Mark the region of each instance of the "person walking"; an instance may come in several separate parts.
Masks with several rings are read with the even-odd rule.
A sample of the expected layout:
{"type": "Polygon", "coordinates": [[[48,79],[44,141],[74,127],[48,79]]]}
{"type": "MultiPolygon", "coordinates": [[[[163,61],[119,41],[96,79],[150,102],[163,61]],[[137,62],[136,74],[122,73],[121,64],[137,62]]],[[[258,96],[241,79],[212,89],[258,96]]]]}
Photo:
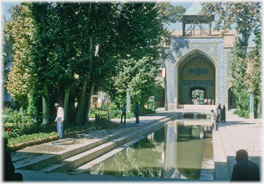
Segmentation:
{"type": "Polygon", "coordinates": [[[221,111],[221,122],[224,123],[226,122],[226,110],[225,105],[223,105],[223,109],[221,111]]]}
{"type": "Polygon", "coordinates": [[[59,135],[59,139],[62,139],[63,137],[63,131],[64,115],[64,109],[61,107],[60,107],[58,103],[55,103],[54,107],[57,109],[57,116],[55,120],[56,123],[57,121],[57,131],[59,135]]]}
{"type": "Polygon", "coordinates": [[[139,107],[140,109],[138,102],[136,102],[135,106],[134,113],[136,117],[136,122],[134,123],[139,123],[139,107]]]}
{"type": "Polygon", "coordinates": [[[220,103],[219,105],[216,111],[217,111],[217,123],[220,123],[221,115],[221,108],[220,103]]]}
{"type": "Polygon", "coordinates": [[[122,120],[124,116],[124,124],[126,124],[126,106],[125,108],[126,104],[124,104],[122,108],[121,106],[122,115],[121,116],[121,123],[122,125],[122,120]]]}
{"type": "Polygon", "coordinates": [[[211,110],[212,116],[212,130],[217,131],[218,129],[216,121],[217,117],[216,111],[215,113],[214,110],[211,110]]]}
{"type": "Polygon", "coordinates": [[[241,149],[236,152],[236,156],[235,160],[238,162],[234,165],[231,179],[231,181],[260,181],[260,173],[259,166],[255,163],[248,160],[248,154],[246,150],[241,149]]]}

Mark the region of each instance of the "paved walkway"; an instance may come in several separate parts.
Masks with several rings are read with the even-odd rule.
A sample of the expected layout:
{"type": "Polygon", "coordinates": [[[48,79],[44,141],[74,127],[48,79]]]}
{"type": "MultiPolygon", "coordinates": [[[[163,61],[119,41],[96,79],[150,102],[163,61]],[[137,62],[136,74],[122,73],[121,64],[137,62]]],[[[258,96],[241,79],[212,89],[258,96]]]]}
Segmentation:
{"type": "MultiPolygon", "coordinates": [[[[255,162],[261,167],[261,158],[262,154],[261,145],[262,125],[261,120],[252,120],[240,118],[236,115],[232,113],[234,111],[228,111],[226,116],[227,118],[227,123],[219,123],[219,131],[213,132],[214,155],[215,165],[215,179],[219,181],[229,181],[232,168],[235,163],[235,152],[239,149],[246,149],[248,152],[250,157],[249,159],[255,162]]],[[[24,177],[24,181],[94,181],[155,181],[168,181],[171,179],[166,179],[130,177],[101,176],[85,174],[71,175],[67,173],[41,173],[37,171],[27,170],[18,170],[16,171],[22,173],[24,177]]],[[[185,112],[190,112],[190,110],[184,110],[184,109],[172,111],[164,111],[164,109],[159,109],[158,113],[146,116],[140,116],[140,124],[136,125],[135,123],[135,118],[128,119],[126,127],[123,125],[114,130],[108,131],[105,135],[106,137],[110,133],[121,131],[137,126],[139,127],[147,123],[169,116],[178,112],[184,113],[185,112]]],[[[99,131],[91,131],[90,135],[86,136],[86,140],[90,136],[91,140],[95,137],[101,139],[98,135],[99,131]]],[[[40,145],[28,147],[19,151],[17,151],[25,154],[28,149],[33,149],[37,146],[40,147],[40,145]]],[[[19,155],[15,152],[12,157],[13,161],[19,159],[19,155]]],[[[118,118],[111,121],[120,122],[118,118]]],[[[209,110],[203,110],[203,112],[207,112],[209,110]]],[[[198,112],[195,109],[191,111],[198,112]]],[[[16,168],[16,162],[14,164],[16,168]]]]}
{"type": "Polygon", "coordinates": [[[233,115],[233,110],[226,112],[226,123],[218,123],[219,130],[213,132],[214,151],[215,167],[215,179],[221,181],[228,181],[230,180],[233,167],[236,162],[235,159],[236,151],[243,149],[247,150],[249,156],[249,160],[255,162],[259,165],[261,170],[261,158],[263,153],[262,150],[262,132],[263,134],[262,126],[263,128],[262,120],[258,119],[253,119],[253,120],[241,118],[234,114],[233,115]]]}

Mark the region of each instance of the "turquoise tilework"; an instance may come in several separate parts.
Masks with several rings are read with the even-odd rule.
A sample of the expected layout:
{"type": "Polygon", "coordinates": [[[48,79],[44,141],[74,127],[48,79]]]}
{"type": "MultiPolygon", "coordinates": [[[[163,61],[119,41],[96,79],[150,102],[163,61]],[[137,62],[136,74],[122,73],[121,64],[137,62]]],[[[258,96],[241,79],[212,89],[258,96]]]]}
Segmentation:
{"type": "Polygon", "coordinates": [[[224,60],[224,56],[223,39],[221,38],[212,38],[198,39],[190,38],[186,39],[182,38],[172,38],[170,44],[170,52],[169,77],[169,85],[168,85],[170,89],[169,92],[169,103],[174,103],[175,85],[174,76],[175,78],[175,72],[174,63],[176,62],[183,56],[190,51],[194,49],[198,49],[206,53],[212,58],[213,58],[219,69],[219,79],[218,83],[219,87],[218,91],[219,91],[219,103],[223,104],[223,84],[224,80],[223,77],[224,77],[223,73],[224,67],[223,68],[224,60]]]}

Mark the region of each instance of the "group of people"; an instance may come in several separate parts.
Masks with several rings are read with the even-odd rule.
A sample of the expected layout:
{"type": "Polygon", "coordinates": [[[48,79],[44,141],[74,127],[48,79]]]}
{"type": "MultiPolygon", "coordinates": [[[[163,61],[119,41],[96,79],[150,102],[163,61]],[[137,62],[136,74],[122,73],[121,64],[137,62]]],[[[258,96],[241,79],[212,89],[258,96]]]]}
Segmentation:
{"type": "MultiPolygon", "coordinates": [[[[139,111],[140,107],[137,101],[135,104],[135,106],[134,113],[136,118],[136,122],[134,122],[138,124],[139,122],[139,111]]],[[[126,104],[124,104],[121,108],[122,113],[121,117],[121,121],[120,124],[122,124],[122,121],[124,117],[124,124],[126,124],[126,113],[127,109],[126,108],[126,104]]]]}
{"type": "MultiPolygon", "coordinates": [[[[61,107],[60,107],[58,103],[55,103],[54,107],[57,109],[57,114],[56,118],[54,122],[58,123],[57,124],[57,131],[59,135],[59,139],[62,139],[63,137],[63,131],[64,115],[64,109],[61,107]]],[[[136,118],[136,122],[135,123],[139,124],[139,111],[140,107],[137,101],[135,104],[135,106],[134,113],[136,118]]],[[[123,122],[123,117],[124,119],[124,124],[126,124],[126,113],[127,109],[126,108],[126,104],[124,104],[122,108],[121,106],[122,115],[121,116],[121,125],[123,122]]]]}
{"type": "Polygon", "coordinates": [[[212,127],[213,127],[212,129],[216,131],[217,129],[218,131],[218,127],[217,123],[225,123],[226,121],[226,109],[224,104],[222,109],[221,106],[221,104],[219,104],[218,109],[217,107],[216,112],[213,110],[211,110],[212,114],[212,127]]]}
{"type": "Polygon", "coordinates": [[[224,104],[222,109],[221,106],[221,104],[219,104],[219,105],[216,111],[217,111],[217,123],[225,123],[226,121],[226,109],[224,104]]]}
{"type": "MultiPolygon", "coordinates": [[[[239,150],[236,152],[236,156],[235,160],[238,162],[234,165],[231,179],[231,181],[260,181],[260,173],[259,166],[255,163],[248,160],[248,154],[246,150],[239,150]]],[[[226,119],[225,104],[222,109],[220,103],[218,107],[216,110],[216,112],[213,110],[211,110],[212,114],[212,122],[213,120],[212,130],[217,131],[218,129],[218,127],[217,123],[225,123],[226,121],[226,119]]]]}

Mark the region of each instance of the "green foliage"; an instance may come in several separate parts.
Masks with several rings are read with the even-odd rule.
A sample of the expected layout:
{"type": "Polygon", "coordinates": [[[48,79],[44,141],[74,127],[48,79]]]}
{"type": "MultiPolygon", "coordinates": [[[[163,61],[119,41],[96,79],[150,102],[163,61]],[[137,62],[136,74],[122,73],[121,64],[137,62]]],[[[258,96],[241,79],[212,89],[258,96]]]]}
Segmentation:
{"type": "Polygon", "coordinates": [[[156,80],[157,73],[157,69],[158,65],[149,57],[144,57],[144,58],[137,60],[134,59],[122,60],[117,67],[119,74],[108,79],[107,81],[110,85],[106,90],[110,97],[112,101],[116,103],[119,108],[125,103],[126,103],[127,89],[130,89],[131,102],[133,102],[131,105],[131,109],[135,108],[134,107],[134,102],[138,102],[141,104],[146,104],[150,96],[154,96],[155,92],[159,89],[159,84],[156,80]]]}
{"type": "Polygon", "coordinates": [[[108,108],[106,104],[105,104],[101,106],[101,110],[103,111],[107,111],[108,108]]]}
{"type": "MultiPolygon", "coordinates": [[[[11,8],[11,19],[5,22],[4,29],[4,43],[13,47],[5,47],[4,52],[4,56],[13,55],[13,63],[8,75],[7,86],[8,91],[16,101],[20,102],[32,118],[38,120],[45,116],[49,118],[49,107],[53,107],[51,102],[57,101],[56,96],[57,95],[64,99],[64,93],[68,92],[71,100],[68,104],[74,104],[78,100],[78,105],[76,109],[72,106],[71,112],[76,112],[76,123],[80,125],[84,123],[87,115],[90,101],[89,95],[95,85],[112,85],[104,81],[118,74],[121,65],[120,60],[136,58],[136,61],[146,55],[154,61],[160,58],[161,48],[160,42],[168,42],[170,35],[168,30],[164,29],[163,24],[169,22],[167,7],[164,3],[121,3],[114,2],[108,3],[66,3],[62,2],[52,3],[36,3],[26,2],[11,8]]],[[[148,80],[146,75],[146,79],[140,79],[140,76],[135,76],[131,82],[131,86],[140,93],[135,95],[146,103],[147,99],[141,89],[140,83],[148,80]]],[[[150,70],[143,67],[140,71],[138,68],[138,75],[150,70]]],[[[65,97],[66,106],[69,100],[65,97]]]]}
{"type": "Polygon", "coordinates": [[[239,110],[237,109],[232,113],[234,114],[238,114],[239,110]]]}
{"type": "Polygon", "coordinates": [[[183,18],[183,16],[186,11],[186,9],[182,6],[175,6],[175,7],[169,3],[166,4],[166,5],[169,12],[169,16],[170,22],[174,23],[177,22],[181,22],[183,18]]]}
{"type": "Polygon", "coordinates": [[[8,147],[27,142],[32,141],[39,139],[47,138],[51,136],[53,136],[57,134],[56,132],[52,132],[50,133],[37,133],[28,135],[24,135],[26,134],[16,137],[9,137],[8,142],[8,147]]]}
{"type": "Polygon", "coordinates": [[[100,126],[104,129],[108,129],[116,126],[118,125],[114,122],[112,122],[108,119],[101,116],[97,114],[96,113],[95,120],[95,124],[96,126],[100,126]]]}
{"type": "Polygon", "coordinates": [[[219,16],[216,22],[214,30],[218,31],[222,30],[222,37],[227,31],[232,29],[232,25],[234,25],[238,35],[233,51],[233,58],[230,65],[231,71],[232,81],[235,97],[236,95],[237,103],[239,108],[239,112],[236,112],[239,116],[244,117],[248,117],[249,111],[249,94],[246,90],[253,89],[254,97],[254,109],[255,117],[257,117],[257,107],[260,100],[261,94],[261,52],[261,28],[262,30],[261,12],[262,4],[259,2],[207,2],[203,4],[203,15],[210,15],[215,14],[219,16]],[[249,39],[251,33],[254,33],[256,46],[252,52],[248,52],[247,48],[249,39]],[[251,64],[251,69],[247,66],[251,64]]]}
{"type": "Polygon", "coordinates": [[[142,116],[146,115],[147,114],[151,114],[156,113],[155,109],[148,109],[144,107],[141,107],[139,111],[139,115],[142,116]]]}
{"type": "Polygon", "coordinates": [[[250,35],[252,30],[254,30],[261,20],[261,3],[259,2],[204,2],[206,3],[202,3],[203,7],[202,13],[203,15],[207,15],[209,16],[213,14],[218,15],[218,19],[215,22],[216,24],[214,29],[218,31],[223,31],[222,34],[223,36],[227,31],[232,29],[232,24],[235,23],[235,28],[239,35],[240,33],[242,37],[238,39],[243,40],[245,44],[244,47],[247,48],[248,44],[248,39],[250,35]]]}

